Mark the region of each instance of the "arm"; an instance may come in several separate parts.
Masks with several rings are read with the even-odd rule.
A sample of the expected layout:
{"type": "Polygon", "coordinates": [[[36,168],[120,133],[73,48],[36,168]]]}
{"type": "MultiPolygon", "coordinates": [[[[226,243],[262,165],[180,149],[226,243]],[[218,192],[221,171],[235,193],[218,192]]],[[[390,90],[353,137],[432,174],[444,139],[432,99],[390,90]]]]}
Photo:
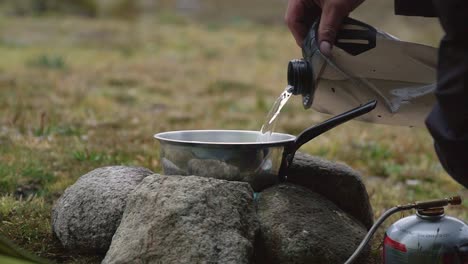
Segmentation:
{"type": "Polygon", "coordinates": [[[466,18],[468,15],[468,1],[464,0],[434,0],[434,6],[446,34],[440,43],[437,79],[437,88],[435,94],[438,101],[425,122],[434,140],[436,151],[441,162],[446,171],[456,180],[463,185],[468,188],[468,28],[466,25],[466,18]]]}

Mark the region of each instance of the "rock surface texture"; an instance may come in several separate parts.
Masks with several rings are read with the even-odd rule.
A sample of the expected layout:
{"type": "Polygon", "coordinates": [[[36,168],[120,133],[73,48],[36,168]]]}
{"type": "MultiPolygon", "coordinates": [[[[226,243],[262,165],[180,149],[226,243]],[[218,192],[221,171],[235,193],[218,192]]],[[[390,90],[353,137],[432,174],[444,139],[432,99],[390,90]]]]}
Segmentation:
{"type": "Polygon", "coordinates": [[[52,211],[52,227],[54,235],[58,238],[64,247],[71,250],[92,253],[105,253],[108,249],[113,236],[120,222],[126,203],[128,194],[147,176],[154,173],[149,170],[144,168],[119,166],[110,166],[96,169],[84,175],[78,179],[76,183],[66,189],[64,193],[55,204],[52,211]]]}
{"type": "Polygon", "coordinates": [[[258,227],[253,200],[253,191],[247,183],[229,181],[193,176],[168,176],[152,175],[145,178],[130,196],[120,225],[113,238],[112,243],[103,263],[250,263],[253,256],[254,242],[258,227]]]}
{"type": "MultiPolygon", "coordinates": [[[[256,264],[293,263],[344,263],[358,245],[366,233],[365,227],[340,209],[336,205],[320,195],[315,193],[304,187],[288,183],[278,185],[265,190],[259,195],[257,212],[261,228],[259,243],[256,252],[256,264]]],[[[362,263],[368,252],[367,250],[356,263],[362,263]]]]}
{"type": "Polygon", "coordinates": [[[334,203],[344,211],[358,220],[368,229],[373,225],[373,211],[369,199],[368,193],[359,173],[344,164],[335,163],[313,156],[301,153],[296,153],[292,166],[288,169],[288,182],[304,186],[313,191],[322,195],[334,203]]]}

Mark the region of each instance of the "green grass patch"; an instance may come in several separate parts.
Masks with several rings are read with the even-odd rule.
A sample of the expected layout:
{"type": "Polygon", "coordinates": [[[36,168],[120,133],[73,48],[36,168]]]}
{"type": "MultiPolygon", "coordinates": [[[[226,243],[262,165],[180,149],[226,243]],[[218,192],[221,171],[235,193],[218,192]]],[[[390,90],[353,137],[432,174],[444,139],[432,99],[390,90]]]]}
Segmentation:
{"type": "Polygon", "coordinates": [[[83,134],[83,132],[81,128],[73,125],[49,125],[45,126],[41,126],[37,128],[33,129],[33,132],[34,136],[39,137],[52,135],[65,136],[79,136],[83,134]]]}
{"type": "Polygon", "coordinates": [[[47,69],[59,70],[63,70],[67,68],[67,66],[65,60],[62,56],[58,55],[54,55],[42,54],[28,61],[27,64],[28,66],[47,69]]]}
{"type": "Polygon", "coordinates": [[[76,0],[72,1],[50,0],[17,0],[13,1],[8,1],[4,6],[6,13],[24,16],[25,15],[33,15],[37,16],[49,14],[69,14],[91,16],[96,16],[98,8],[97,2],[94,0],[76,0]]]}
{"type": "Polygon", "coordinates": [[[135,163],[131,153],[120,152],[113,150],[111,152],[95,151],[87,149],[82,150],[77,150],[72,152],[72,157],[76,160],[74,161],[80,162],[98,167],[110,165],[131,165],[135,163]]]}
{"type": "Polygon", "coordinates": [[[73,157],[78,161],[85,162],[83,161],[88,161],[96,163],[108,162],[108,161],[112,160],[112,156],[109,155],[105,153],[91,152],[87,150],[83,151],[77,151],[73,152],[73,157]]]}
{"type": "Polygon", "coordinates": [[[159,23],[167,25],[183,26],[188,24],[189,22],[186,18],[182,16],[168,10],[162,10],[157,13],[156,18],[159,23]]]}
{"type": "Polygon", "coordinates": [[[47,251],[51,249],[52,243],[52,236],[50,232],[50,213],[51,207],[43,198],[37,197],[31,197],[27,199],[22,199],[18,200],[12,196],[2,196],[0,199],[0,217],[1,221],[0,228],[0,232],[8,237],[13,238],[13,242],[20,244],[27,244],[30,251],[37,255],[47,255],[47,251]]]}
{"type": "Polygon", "coordinates": [[[55,176],[51,173],[43,169],[40,165],[32,163],[28,164],[20,164],[6,165],[0,163],[0,193],[6,194],[13,193],[17,196],[27,196],[36,195],[43,196],[47,191],[47,185],[51,183],[55,180],[55,176]]]}
{"type": "Polygon", "coordinates": [[[209,84],[205,91],[210,94],[223,94],[227,92],[233,92],[242,93],[248,91],[254,91],[255,87],[252,86],[252,85],[236,81],[228,80],[218,80],[214,82],[209,84]]]}

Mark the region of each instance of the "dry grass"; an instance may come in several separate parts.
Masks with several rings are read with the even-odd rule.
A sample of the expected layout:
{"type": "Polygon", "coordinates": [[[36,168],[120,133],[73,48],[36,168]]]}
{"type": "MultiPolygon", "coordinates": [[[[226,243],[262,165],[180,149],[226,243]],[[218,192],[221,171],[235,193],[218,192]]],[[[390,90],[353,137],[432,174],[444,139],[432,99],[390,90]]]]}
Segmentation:
{"type": "MultiPolygon", "coordinates": [[[[50,233],[50,211],[54,200],[81,175],[95,168],[107,165],[125,164],[143,166],[159,172],[158,145],[152,137],[154,133],[168,130],[189,129],[243,129],[258,130],[271,104],[286,84],[286,65],[290,59],[300,57],[300,53],[285,27],[260,25],[241,20],[235,23],[221,26],[210,23],[192,23],[183,18],[167,14],[156,18],[144,18],[128,21],[49,17],[45,18],[0,18],[0,167],[0,231],[25,248],[41,256],[64,262],[98,262],[98,258],[69,255],[61,249],[50,233]],[[31,197],[27,199],[18,199],[21,195],[31,197]]],[[[376,216],[393,205],[416,200],[436,198],[457,194],[467,195],[441,168],[433,151],[431,138],[424,129],[413,129],[352,122],[336,128],[304,146],[303,151],[348,164],[363,174],[376,216]]],[[[302,110],[299,98],[293,98],[280,118],[277,131],[295,134],[325,118],[318,113],[302,110]]],[[[432,26],[421,30],[422,34],[401,31],[406,39],[434,44],[440,35],[440,30],[432,26]]],[[[389,20],[378,20],[375,14],[368,17],[382,27],[401,27],[389,20]]],[[[468,220],[464,207],[449,209],[449,214],[468,220]]],[[[374,246],[377,255],[379,244],[376,238],[374,246]]],[[[359,16],[367,17],[363,11],[359,16]]]]}

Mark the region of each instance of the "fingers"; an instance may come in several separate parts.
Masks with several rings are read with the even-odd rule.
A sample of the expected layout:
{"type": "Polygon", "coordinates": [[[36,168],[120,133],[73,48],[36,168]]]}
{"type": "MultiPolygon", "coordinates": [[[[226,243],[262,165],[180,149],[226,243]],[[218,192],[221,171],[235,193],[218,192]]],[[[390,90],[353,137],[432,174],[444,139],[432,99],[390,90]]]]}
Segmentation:
{"type": "Polygon", "coordinates": [[[318,32],[318,38],[320,51],[325,55],[329,56],[342,22],[345,17],[355,8],[365,0],[289,0],[285,17],[285,21],[287,24],[298,45],[302,47],[303,42],[314,20],[319,16],[321,7],[320,22],[318,32]]]}
{"type": "Polygon", "coordinates": [[[336,39],[337,34],[341,26],[343,19],[348,16],[351,11],[352,11],[365,0],[314,0],[320,2],[322,9],[321,19],[320,21],[318,33],[319,37],[320,49],[324,55],[329,56],[334,43],[336,39]]]}
{"type": "Polygon", "coordinates": [[[351,8],[342,1],[326,1],[322,7],[322,11],[321,18],[318,31],[318,37],[320,45],[320,51],[326,56],[330,56],[333,43],[335,42],[336,36],[341,26],[343,20],[349,13],[351,8]]]}
{"type": "Polygon", "coordinates": [[[298,46],[302,48],[302,43],[306,36],[314,19],[318,16],[318,8],[309,0],[289,0],[285,17],[285,21],[295,39],[298,46]]]}

